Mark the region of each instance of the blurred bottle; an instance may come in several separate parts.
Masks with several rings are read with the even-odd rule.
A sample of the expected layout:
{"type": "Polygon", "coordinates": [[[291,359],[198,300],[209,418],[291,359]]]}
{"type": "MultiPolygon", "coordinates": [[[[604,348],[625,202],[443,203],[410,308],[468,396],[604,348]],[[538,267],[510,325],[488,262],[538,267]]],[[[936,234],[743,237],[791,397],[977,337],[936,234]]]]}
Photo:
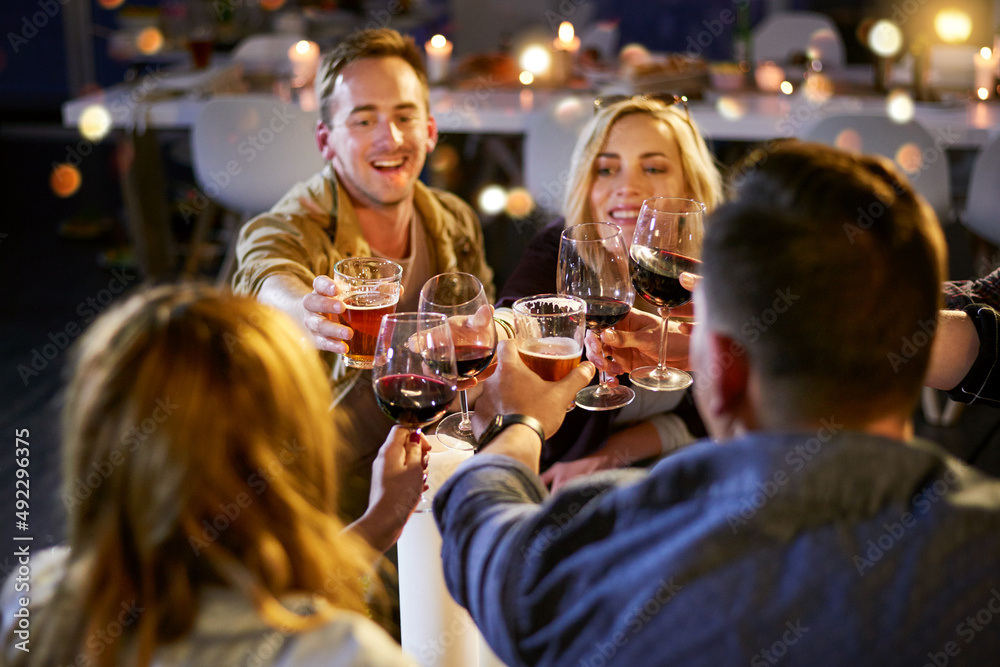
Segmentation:
{"type": "Polygon", "coordinates": [[[752,44],[749,13],[749,2],[738,2],[736,24],[733,31],[732,44],[732,59],[739,67],[746,79],[751,80],[753,58],[752,53],[752,44]]]}

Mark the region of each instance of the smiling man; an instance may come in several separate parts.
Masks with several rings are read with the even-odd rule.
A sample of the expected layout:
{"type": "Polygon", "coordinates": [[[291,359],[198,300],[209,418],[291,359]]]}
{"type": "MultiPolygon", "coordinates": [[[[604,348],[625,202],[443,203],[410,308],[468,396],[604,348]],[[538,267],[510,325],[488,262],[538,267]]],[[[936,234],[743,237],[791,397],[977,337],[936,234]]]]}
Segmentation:
{"type": "Polygon", "coordinates": [[[347,519],[356,519],[366,508],[372,461],[392,424],[377,408],[368,371],[346,368],[344,360],[353,332],[335,317],[345,309],[331,278],[334,263],[346,257],[373,256],[388,258],[403,266],[403,293],[396,310],[416,310],[421,285],[431,276],[448,270],[476,274],[492,298],[494,274],[485,261],[481,226],[473,210],[456,196],[424,186],[418,178],[437,139],[437,128],[429,108],[429,90],[421,55],[412,40],[386,28],[355,33],[325,58],[315,82],[322,115],[316,129],[316,143],[327,165],[320,173],[294,187],[268,212],[248,222],[241,231],[237,247],[238,265],[233,288],[289,313],[303,328],[309,341],[323,353],[330,366],[335,398],[333,416],[343,457],[341,510],[347,519]]]}

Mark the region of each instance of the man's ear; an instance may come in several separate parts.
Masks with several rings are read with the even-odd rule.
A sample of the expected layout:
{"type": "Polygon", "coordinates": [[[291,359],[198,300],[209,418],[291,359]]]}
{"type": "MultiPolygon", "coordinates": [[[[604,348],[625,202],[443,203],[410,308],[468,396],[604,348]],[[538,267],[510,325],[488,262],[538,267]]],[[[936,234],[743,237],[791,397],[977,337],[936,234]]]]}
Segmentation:
{"type": "Polygon", "coordinates": [[[315,132],[315,138],[318,149],[325,162],[331,162],[335,156],[335,152],[330,138],[331,130],[323,120],[318,120],[315,132]]]}
{"type": "Polygon", "coordinates": [[[750,367],[745,348],[736,340],[725,334],[710,331],[706,333],[706,346],[709,356],[707,369],[701,369],[701,375],[707,375],[711,385],[711,391],[705,406],[714,418],[728,422],[734,418],[742,418],[751,407],[749,403],[750,397],[749,387],[750,377],[750,367]]]}
{"type": "Polygon", "coordinates": [[[427,149],[427,153],[431,153],[436,146],[439,137],[438,130],[435,118],[428,114],[428,130],[427,149]]]}

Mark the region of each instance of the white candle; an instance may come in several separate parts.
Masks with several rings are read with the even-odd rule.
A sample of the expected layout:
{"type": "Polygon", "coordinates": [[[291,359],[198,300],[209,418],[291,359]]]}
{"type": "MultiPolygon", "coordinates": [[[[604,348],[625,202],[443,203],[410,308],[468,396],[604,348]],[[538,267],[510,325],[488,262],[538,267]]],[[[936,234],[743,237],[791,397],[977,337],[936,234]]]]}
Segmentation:
{"type": "Polygon", "coordinates": [[[312,83],[318,67],[320,58],[320,50],[317,43],[306,40],[301,40],[288,49],[288,57],[292,65],[292,85],[297,88],[306,86],[312,83]]]}
{"type": "Polygon", "coordinates": [[[438,34],[425,43],[425,48],[427,59],[427,72],[429,83],[439,83],[445,80],[448,75],[449,64],[453,48],[453,44],[442,35],[438,34]]]}
{"type": "Polygon", "coordinates": [[[981,99],[986,99],[992,96],[994,92],[996,72],[996,62],[993,54],[990,48],[984,47],[979,53],[974,54],[974,86],[977,96],[981,99]]]}
{"type": "MultiPolygon", "coordinates": [[[[478,665],[481,635],[468,613],[452,599],[446,587],[440,553],[442,541],[430,509],[420,507],[409,519],[398,542],[398,567],[400,594],[400,629],[403,649],[417,660],[422,667],[468,667],[478,665]]],[[[461,462],[473,455],[471,451],[456,451],[444,447],[435,436],[429,436],[432,447],[428,467],[428,497],[432,496],[461,462]]]]}

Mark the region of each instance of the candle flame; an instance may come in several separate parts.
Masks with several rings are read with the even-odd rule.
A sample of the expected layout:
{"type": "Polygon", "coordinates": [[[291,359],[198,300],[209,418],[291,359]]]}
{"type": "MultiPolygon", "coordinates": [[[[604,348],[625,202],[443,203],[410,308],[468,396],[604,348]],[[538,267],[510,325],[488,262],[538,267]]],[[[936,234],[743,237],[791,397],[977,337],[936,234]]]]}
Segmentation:
{"type": "Polygon", "coordinates": [[[440,34],[436,34],[431,38],[430,42],[433,47],[439,49],[443,48],[446,44],[447,40],[444,36],[440,34]]]}
{"type": "Polygon", "coordinates": [[[575,35],[574,27],[569,21],[563,21],[558,28],[558,37],[560,41],[565,44],[569,44],[572,43],[575,35]]]}

